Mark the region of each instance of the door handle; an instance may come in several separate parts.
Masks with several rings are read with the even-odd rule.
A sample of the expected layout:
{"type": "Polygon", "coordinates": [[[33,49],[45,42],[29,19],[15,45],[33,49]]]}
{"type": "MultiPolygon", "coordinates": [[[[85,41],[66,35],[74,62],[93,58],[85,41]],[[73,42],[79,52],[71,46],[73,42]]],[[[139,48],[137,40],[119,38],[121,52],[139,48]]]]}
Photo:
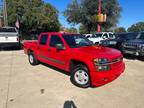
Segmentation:
{"type": "Polygon", "coordinates": [[[48,52],[52,51],[50,50],[52,49],[48,48],[48,52]]]}

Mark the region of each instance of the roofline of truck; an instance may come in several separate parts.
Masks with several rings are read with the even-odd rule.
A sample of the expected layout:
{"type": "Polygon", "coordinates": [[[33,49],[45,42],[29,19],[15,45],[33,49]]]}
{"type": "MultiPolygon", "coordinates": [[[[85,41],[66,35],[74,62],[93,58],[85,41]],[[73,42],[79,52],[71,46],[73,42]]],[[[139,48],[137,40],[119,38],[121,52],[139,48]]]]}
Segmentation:
{"type": "Polygon", "coordinates": [[[64,32],[66,33],[56,32],[43,32],[39,34],[54,34],[67,35],[75,35],[79,33],[70,33],[64,32]]]}

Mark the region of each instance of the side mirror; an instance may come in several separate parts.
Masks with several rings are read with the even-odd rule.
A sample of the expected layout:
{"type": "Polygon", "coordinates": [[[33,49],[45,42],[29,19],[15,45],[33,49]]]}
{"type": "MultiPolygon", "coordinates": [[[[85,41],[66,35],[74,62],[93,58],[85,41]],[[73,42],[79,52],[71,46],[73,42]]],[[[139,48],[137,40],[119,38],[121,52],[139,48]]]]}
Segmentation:
{"type": "Polygon", "coordinates": [[[58,49],[56,50],[64,50],[65,48],[63,44],[56,44],[56,46],[54,46],[58,49]]]}
{"type": "Polygon", "coordinates": [[[86,36],[86,38],[90,38],[90,36],[86,36]]]}

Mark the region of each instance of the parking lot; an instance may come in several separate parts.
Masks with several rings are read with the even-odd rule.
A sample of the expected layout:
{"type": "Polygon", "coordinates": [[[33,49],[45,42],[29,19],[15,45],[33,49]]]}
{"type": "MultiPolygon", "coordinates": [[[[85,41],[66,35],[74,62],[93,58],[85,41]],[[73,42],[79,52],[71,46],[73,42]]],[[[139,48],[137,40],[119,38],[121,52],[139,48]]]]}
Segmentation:
{"type": "Polygon", "coordinates": [[[124,73],[117,79],[111,83],[100,87],[83,89],[75,86],[69,81],[69,76],[63,73],[62,71],[55,69],[43,64],[39,64],[38,66],[31,66],[28,62],[27,56],[23,54],[23,50],[19,51],[1,51],[0,54],[0,108],[143,108],[144,106],[144,62],[136,59],[125,59],[126,69],[124,73]]]}

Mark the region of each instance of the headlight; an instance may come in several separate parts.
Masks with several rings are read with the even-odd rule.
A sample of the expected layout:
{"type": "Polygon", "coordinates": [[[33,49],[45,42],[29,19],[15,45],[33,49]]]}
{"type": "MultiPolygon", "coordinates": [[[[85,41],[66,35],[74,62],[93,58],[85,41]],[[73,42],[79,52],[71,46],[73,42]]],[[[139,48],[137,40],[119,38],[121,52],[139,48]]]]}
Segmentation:
{"type": "Polygon", "coordinates": [[[139,46],[138,44],[138,48],[141,48],[142,47],[141,43],[139,46]]]}
{"type": "Polygon", "coordinates": [[[94,59],[94,63],[97,65],[107,63],[108,61],[108,59],[104,58],[96,58],[98,59],[94,59]]]}
{"type": "Polygon", "coordinates": [[[142,48],[142,52],[144,52],[144,45],[142,48]]]}
{"type": "Polygon", "coordinates": [[[144,46],[144,44],[142,44],[138,45],[139,48],[143,48],[144,46]]]}
{"type": "Polygon", "coordinates": [[[106,71],[110,69],[110,65],[107,65],[108,61],[108,59],[104,58],[97,58],[99,59],[94,59],[94,63],[96,67],[97,71],[106,71]]]}

